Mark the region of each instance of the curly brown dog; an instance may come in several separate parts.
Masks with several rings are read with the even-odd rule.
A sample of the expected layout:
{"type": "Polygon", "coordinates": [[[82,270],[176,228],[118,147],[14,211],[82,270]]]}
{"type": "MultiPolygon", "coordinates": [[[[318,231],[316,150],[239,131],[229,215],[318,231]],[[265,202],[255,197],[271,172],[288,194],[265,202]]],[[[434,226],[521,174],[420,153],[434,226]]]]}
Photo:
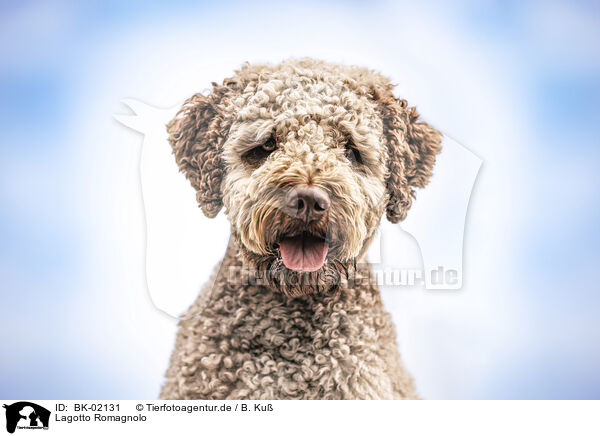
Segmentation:
{"type": "Polygon", "coordinates": [[[391,399],[418,398],[411,377],[401,365],[392,318],[384,309],[377,286],[372,282],[365,254],[385,210],[388,219],[396,224],[406,216],[416,188],[426,186],[440,148],[441,134],[419,119],[416,110],[393,96],[390,80],[371,70],[303,59],[272,65],[245,65],[208,95],[196,94],[187,100],[176,117],[168,125],[171,145],[180,168],[197,191],[197,200],[206,216],[214,217],[224,205],[231,227],[231,238],[225,257],[210,282],[180,321],[175,347],[160,396],[164,399],[391,399]]]}

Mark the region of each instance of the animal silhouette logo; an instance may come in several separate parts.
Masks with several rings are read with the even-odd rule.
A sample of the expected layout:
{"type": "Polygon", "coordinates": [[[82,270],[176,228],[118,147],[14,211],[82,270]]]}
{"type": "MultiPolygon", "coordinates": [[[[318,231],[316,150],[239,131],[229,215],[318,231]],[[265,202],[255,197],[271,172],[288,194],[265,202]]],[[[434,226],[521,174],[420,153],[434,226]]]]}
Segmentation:
{"type": "MultiPolygon", "coordinates": [[[[118,122],[144,135],[140,163],[140,178],[146,223],[146,275],[149,294],[156,307],[175,317],[185,311],[196,297],[202,284],[199,278],[211,275],[212,267],[222,259],[222,250],[197,250],[202,246],[226,246],[230,233],[229,223],[222,213],[212,220],[204,217],[195,200],[193,189],[181,174],[173,157],[165,126],[177,113],[178,108],[160,109],[136,100],[126,99],[121,101],[134,115],[113,115],[118,122]]],[[[374,270],[386,280],[389,267],[389,277],[402,279],[406,271],[407,282],[422,283],[426,289],[450,290],[462,288],[463,278],[463,240],[469,204],[478,173],[483,161],[469,150],[445,134],[442,140],[442,152],[436,157],[436,171],[427,188],[419,192],[419,201],[412,204],[411,212],[401,224],[393,224],[383,219],[375,234],[367,256],[374,270]],[[417,252],[405,252],[401,257],[396,254],[398,246],[410,246],[412,238],[417,244],[417,252]],[[417,269],[405,268],[401,261],[405,261],[410,265],[423,265],[417,269]]]]}
{"type": "Polygon", "coordinates": [[[14,433],[17,428],[22,429],[48,429],[50,416],[50,411],[43,407],[31,402],[21,401],[8,405],[2,405],[6,410],[6,428],[9,433],[14,433]]]}

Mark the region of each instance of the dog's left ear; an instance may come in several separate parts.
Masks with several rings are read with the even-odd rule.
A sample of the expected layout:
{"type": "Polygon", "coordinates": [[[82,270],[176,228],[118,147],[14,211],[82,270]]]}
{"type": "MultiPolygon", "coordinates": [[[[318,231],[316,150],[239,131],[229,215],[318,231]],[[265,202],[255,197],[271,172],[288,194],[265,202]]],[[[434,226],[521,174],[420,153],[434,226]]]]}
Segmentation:
{"type": "Polygon", "coordinates": [[[222,86],[214,83],[212,92],[208,95],[198,93],[186,100],[176,117],[168,123],[167,128],[170,142],[180,169],[186,176],[196,190],[197,201],[205,215],[210,218],[215,217],[223,205],[221,185],[224,179],[225,167],[222,160],[222,147],[231,126],[231,121],[225,115],[224,107],[227,99],[237,85],[234,79],[226,79],[222,86]]]}
{"type": "Polygon", "coordinates": [[[431,176],[436,156],[441,151],[441,133],[426,123],[419,120],[419,115],[414,107],[409,108],[406,101],[393,97],[391,85],[382,88],[377,86],[374,90],[374,98],[378,103],[382,114],[384,133],[387,144],[388,158],[388,170],[386,182],[388,194],[386,213],[388,220],[394,223],[401,221],[405,218],[415,196],[414,188],[422,188],[428,183],[431,176]]]}

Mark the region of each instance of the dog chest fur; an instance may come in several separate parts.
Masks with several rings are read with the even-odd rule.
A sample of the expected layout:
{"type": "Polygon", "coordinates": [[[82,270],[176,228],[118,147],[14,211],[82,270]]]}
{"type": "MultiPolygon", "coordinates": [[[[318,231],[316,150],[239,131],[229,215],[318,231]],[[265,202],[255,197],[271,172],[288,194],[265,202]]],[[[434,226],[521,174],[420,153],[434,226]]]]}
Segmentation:
{"type": "Polygon", "coordinates": [[[372,285],[341,289],[331,294],[315,294],[294,298],[261,286],[237,286],[228,282],[227,277],[241,272],[243,266],[239,259],[235,243],[231,241],[226,255],[213,278],[180,322],[176,346],[160,397],[171,399],[391,399],[416,398],[413,381],[401,364],[390,315],[384,310],[378,289],[372,285]]]}

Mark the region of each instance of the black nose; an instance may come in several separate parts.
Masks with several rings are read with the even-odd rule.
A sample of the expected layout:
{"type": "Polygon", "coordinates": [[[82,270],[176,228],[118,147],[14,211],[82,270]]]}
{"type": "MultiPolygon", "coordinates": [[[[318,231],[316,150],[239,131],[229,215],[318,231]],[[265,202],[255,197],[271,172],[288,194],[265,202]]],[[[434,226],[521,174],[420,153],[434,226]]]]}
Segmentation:
{"type": "Polygon", "coordinates": [[[326,213],[330,206],[330,200],[326,191],[316,187],[302,187],[291,189],[287,194],[285,200],[285,209],[289,216],[309,222],[320,219],[326,213]]]}

